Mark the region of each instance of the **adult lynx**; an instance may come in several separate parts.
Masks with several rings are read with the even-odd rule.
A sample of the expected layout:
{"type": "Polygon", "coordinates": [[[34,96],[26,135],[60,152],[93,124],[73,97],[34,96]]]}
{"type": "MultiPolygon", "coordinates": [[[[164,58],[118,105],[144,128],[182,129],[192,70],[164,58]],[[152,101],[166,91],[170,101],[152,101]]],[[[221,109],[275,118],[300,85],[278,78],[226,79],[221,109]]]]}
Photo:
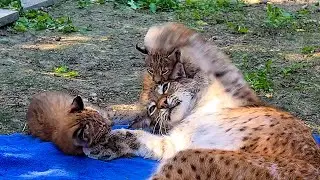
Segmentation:
{"type": "MultiPolygon", "coordinates": [[[[173,42],[177,42],[176,47],[185,49],[193,64],[199,66],[207,81],[200,86],[200,90],[193,95],[190,89],[182,90],[188,83],[179,88],[179,81],[174,82],[169,86],[174,90],[160,98],[158,102],[163,102],[167,105],[159,109],[159,116],[164,122],[174,122],[172,128],[167,135],[160,136],[139,130],[128,130],[124,129],[114,130],[104,136],[96,146],[83,149],[86,155],[92,158],[108,160],[127,155],[139,156],[163,161],[159,169],[152,177],[152,179],[288,179],[320,179],[320,150],[313,138],[309,129],[300,119],[276,108],[262,105],[257,97],[245,81],[239,70],[231,64],[227,56],[217,50],[215,46],[203,40],[199,34],[192,34],[181,40],[174,38],[173,42]]],[[[181,32],[164,28],[160,31],[165,31],[171,43],[173,37],[178,37],[181,32]]]]}

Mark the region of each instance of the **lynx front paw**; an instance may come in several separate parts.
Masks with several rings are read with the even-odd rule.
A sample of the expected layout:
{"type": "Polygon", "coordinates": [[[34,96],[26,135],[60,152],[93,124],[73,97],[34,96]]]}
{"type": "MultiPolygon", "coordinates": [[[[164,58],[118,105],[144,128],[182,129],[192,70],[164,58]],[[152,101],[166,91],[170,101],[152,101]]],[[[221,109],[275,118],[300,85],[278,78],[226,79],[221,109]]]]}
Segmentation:
{"type": "Polygon", "coordinates": [[[90,158],[95,159],[106,161],[107,161],[118,158],[119,156],[120,158],[120,156],[111,150],[107,148],[106,148],[102,150],[101,150],[94,148],[83,148],[83,152],[86,153],[84,154],[90,158]]]}
{"type": "Polygon", "coordinates": [[[110,131],[112,132],[101,139],[99,143],[93,146],[88,148],[84,147],[83,150],[86,156],[90,157],[90,158],[102,160],[106,161],[114,159],[123,156],[129,155],[131,154],[139,148],[139,144],[138,144],[136,135],[132,132],[134,131],[123,129],[118,130],[110,131]]]}

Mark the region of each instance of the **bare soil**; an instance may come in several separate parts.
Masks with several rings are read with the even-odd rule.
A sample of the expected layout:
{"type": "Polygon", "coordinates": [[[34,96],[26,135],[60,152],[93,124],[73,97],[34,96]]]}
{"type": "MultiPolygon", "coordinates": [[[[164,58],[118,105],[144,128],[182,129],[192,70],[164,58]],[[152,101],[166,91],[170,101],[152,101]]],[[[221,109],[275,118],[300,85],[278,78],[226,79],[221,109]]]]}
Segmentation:
{"type": "MultiPolygon", "coordinates": [[[[144,35],[149,27],[156,24],[175,20],[176,16],[173,12],[167,12],[152,14],[146,11],[136,11],[124,6],[115,6],[113,2],[108,2],[104,5],[95,4],[83,9],[78,9],[76,0],[62,2],[47,10],[50,14],[56,17],[65,15],[71,17],[75,25],[82,28],[90,27],[91,31],[81,31],[76,33],[66,34],[49,30],[33,32],[18,33],[10,32],[7,27],[0,28],[0,134],[7,134],[24,131],[26,109],[32,94],[46,90],[55,90],[64,91],[74,95],[78,94],[101,106],[105,106],[109,104],[119,104],[132,103],[136,101],[141,87],[140,82],[141,74],[144,69],[144,63],[142,55],[134,49],[137,42],[142,43],[144,35]],[[52,72],[54,68],[64,65],[79,72],[80,76],[76,78],[66,78],[54,76],[52,72]]],[[[320,45],[320,32],[308,33],[302,33],[298,35],[282,35],[264,36],[232,34],[222,25],[208,25],[203,29],[203,33],[207,38],[212,40],[227,53],[231,56],[233,61],[244,71],[261,66],[269,59],[273,60],[272,82],[274,83],[272,98],[266,98],[262,92],[262,98],[272,104],[289,111],[305,120],[315,130],[319,129],[320,123],[320,55],[316,53],[308,57],[301,54],[301,48],[307,45],[320,45]],[[291,75],[283,77],[281,69],[297,62],[303,63],[303,68],[296,69],[291,75]],[[245,69],[241,65],[245,56],[249,62],[245,69]]],[[[253,12],[248,14],[253,18],[264,10],[264,4],[247,8],[253,12]]]]}

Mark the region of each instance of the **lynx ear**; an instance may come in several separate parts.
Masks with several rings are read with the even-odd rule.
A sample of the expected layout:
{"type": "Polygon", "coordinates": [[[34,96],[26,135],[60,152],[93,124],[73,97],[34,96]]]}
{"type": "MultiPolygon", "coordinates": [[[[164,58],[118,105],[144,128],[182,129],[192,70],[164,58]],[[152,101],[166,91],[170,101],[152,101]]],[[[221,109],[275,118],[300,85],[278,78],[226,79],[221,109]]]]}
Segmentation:
{"type": "Polygon", "coordinates": [[[84,128],[79,128],[73,133],[72,137],[73,143],[76,146],[81,146],[83,147],[87,146],[88,143],[87,142],[84,138],[84,128]]]}
{"type": "Polygon", "coordinates": [[[184,78],[186,77],[186,73],[184,67],[182,63],[178,62],[174,67],[174,68],[170,76],[171,81],[172,80],[175,80],[180,78],[184,78]]]}
{"type": "Polygon", "coordinates": [[[138,42],[136,45],[136,49],[142,53],[144,54],[148,54],[148,51],[146,47],[139,47],[138,42]]]}
{"type": "Polygon", "coordinates": [[[76,112],[80,112],[80,111],[84,110],[84,104],[82,98],[79,96],[78,96],[74,98],[72,103],[71,106],[70,113],[76,112]]]}
{"type": "Polygon", "coordinates": [[[180,58],[181,60],[181,51],[178,49],[174,49],[168,56],[169,59],[172,59],[176,61],[174,62],[181,62],[180,58]]]}

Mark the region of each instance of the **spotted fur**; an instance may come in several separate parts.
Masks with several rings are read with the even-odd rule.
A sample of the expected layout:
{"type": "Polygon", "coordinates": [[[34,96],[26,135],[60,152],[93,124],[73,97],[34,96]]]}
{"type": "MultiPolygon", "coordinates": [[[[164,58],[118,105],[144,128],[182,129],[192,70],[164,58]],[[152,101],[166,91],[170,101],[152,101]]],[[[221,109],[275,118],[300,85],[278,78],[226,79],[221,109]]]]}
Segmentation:
{"type": "MultiPolygon", "coordinates": [[[[169,35],[167,29],[169,29],[172,31],[179,31],[181,36],[177,37],[170,37],[173,39],[180,39],[182,44],[183,38],[195,33],[193,30],[187,29],[182,25],[177,23],[171,23],[164,25],[165,29],[160,26],[155,26],[150,28],[145,37],[144,42],[144,49],[136,48],[145,54],[145,61],[147,68],[146,72],[143,75],[143,81],[142,85],[143,89],[140,98],[140,102],[144,104],[148,103],[149,97],[148,95],[154,86],[171,80],[175,80],[181,77],[193,78],[195,74],[199,72],[199,67],[191,63],[189,59],[185,54],[183,48],[173,47],[174,42],[168,40],[171,39],[166,37],[169,35]],[[166,49],[162,49],[159,47],[169,47],[166,49]],[[160,30],[165,30],[161,32],[160,30]]],[[[173,35],[177,36],[178,33],[173,35]]]]}
{"type": "Polygon", "coordinates": [[[186,50],[193,63],[199,65],[206,81],[200,82],[201,86],[187,83],[177,89],[173,87],[179,87],[179,81],[176,81],[177,85],[172,85],[173,91],[160,98],[159,102],[167,102],[167,106],[159,109],[168,111],[169,116],[161,116],[163,120],[176,122],[168,133],[160,136],[140,130],[129,130],[125,129],[113,130],[110,134],[106,134],[106,139],[111,136],[117,136],[122,137],[128,133],[133,136],[126,141],[116,141],[111,145],[98,144],[93,147],[83,149],[87,156],[98,159],[109,160],[129,154],[163,161],[161,166],[151,179],[255,179],[320,179],[320,150],[313,138],[310,129],[298,118],[289,113],[276,108],[263,105],[245,81],[239,70],[231,64],[228,58],[214,46],[204,40],[198,35],[191,35],[182,45],[186,50]],[[201,91],[194,91],[196,95],[192,95],[192,88],[197,87],[201,91]],[[189,101],[187,97],[196,97],[194,101],[189,101]],[[121,147],[120,151],[115,149],[114,147],[121,147]],[[176,116],[177,113],[184,116],[176,116]]]}

